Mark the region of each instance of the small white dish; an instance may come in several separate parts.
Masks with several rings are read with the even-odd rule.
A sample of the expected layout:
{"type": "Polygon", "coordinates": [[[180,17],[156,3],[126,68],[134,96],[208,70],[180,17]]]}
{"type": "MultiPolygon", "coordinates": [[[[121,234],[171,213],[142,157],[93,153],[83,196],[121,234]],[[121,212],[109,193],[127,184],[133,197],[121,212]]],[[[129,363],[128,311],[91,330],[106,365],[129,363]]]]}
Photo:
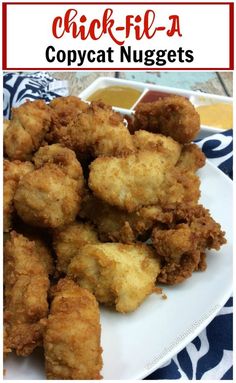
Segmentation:
{"type": "MultiPolygon", "coordinates": [[[[165,93],[180,95],[188,98],[192,103],[196,107],[202,105],[208,105],[212,103],[233,103],[233,98],[205,93],[198,91],[185,90],[183,89],[169,87],[151,84],[127,80],[114,78],[104,77],[99,77],[92,83],[83,91],[79,95],[80,98],[86,101],[89,96],[99,89],[117,85],[120,86],[128,86],[142,91],[142,93],[130,109],[126,109],[113,106],[113,109],[123,114],[129,114],[133,112],[136,106],[148,90],[152,90],[159,91],[165,93]]],[[[225,131],[226,130],[215,127],[204,125],[202,123],[200,132],[197,139],[201,139],[213,134],[225,131]]]]}

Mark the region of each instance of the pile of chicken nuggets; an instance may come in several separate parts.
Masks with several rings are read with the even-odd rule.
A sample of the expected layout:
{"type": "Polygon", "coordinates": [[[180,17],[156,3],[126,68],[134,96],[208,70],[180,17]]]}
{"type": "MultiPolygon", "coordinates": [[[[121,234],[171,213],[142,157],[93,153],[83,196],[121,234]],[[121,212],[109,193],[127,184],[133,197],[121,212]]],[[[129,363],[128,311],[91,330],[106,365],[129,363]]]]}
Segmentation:
{"type": "Polygon", "coordinates": [[[11,120],[4,123],[4,306],[4,355],[14,351],[19,356],[29,356],[37,346],[44,348],[47,379],[101,379],[102,357],[99,304],[104,304],[121,313],[128,313],[135,310],[147,296],[160,290],[163,285],[173,285],[183,282],[195,272],[206,270],[206,249],[219,249],[226,241],[220,224],[214,221],[208,210],[199,203],[200,191],[200,179],[196,173],[205,163],[205,156],[196,144],[191,143],[200,130],[199,116],[190,102],[184,97],[170,96],[152,103],[139,104],[134,115],[125,119],[110,107],[100,102],[87,103],[74,96],[56,98],[47,105],[43,100],[28,102],[12,110],[11,120]]]}

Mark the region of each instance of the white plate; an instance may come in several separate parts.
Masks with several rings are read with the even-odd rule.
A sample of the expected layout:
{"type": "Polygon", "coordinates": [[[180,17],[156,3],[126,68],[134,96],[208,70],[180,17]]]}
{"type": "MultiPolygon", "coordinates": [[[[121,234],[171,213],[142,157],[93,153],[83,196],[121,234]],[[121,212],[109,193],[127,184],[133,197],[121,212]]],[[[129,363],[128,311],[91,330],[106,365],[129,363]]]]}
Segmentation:
{"type": "MultiPolygon", "coordinates": [[[[201,332],[214,317],[230,296],[232,289],[232,240],[233,236],[232,227],[232,182],[227,176],[208,162],[206,166],[199,171],[202,195],[201,202],[205,207],[209,208],[214,219],[221,223],[222,228],[226,231],[227,244],[223,246],[219,252],[210,251],[207,259],[208,267],[205,272],[195,272],[193,276],[182,284],[164,289],[169,299],[163,301],[160,296],[153,294],[133,314],[119,314],[105,309],[101,309],[102,335],[102,341],[104,366],[102,371],[104,379],[142,379],[162,365],[182,349],[201,332]]],[[[31,379],[45,379],[42,352],[38,350],[31,356],[27,358],[19,358],[10,354],[5,364],[6,372],[5,379],[20,379],[24,380],[31,379]]]]}

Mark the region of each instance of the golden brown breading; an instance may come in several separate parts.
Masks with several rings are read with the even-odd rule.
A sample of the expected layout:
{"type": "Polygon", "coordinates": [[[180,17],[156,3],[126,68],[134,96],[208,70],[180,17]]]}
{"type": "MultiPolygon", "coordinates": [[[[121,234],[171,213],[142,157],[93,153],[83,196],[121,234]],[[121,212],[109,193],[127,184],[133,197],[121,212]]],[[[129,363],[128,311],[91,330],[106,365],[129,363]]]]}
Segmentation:
{"type": "Polygon", "coordinates": [[[33,102],[29,101],[17,108],[12,108],[12,118],[8,127],[4,135],[4,146],[7,156],[12,160],[27,160],[31,158],[33,152],[39,148],[47,131],[49,130],[51,122],[51,110],[43,100],[37,100],[33,102]]]}
{"type": "Polygon", "coordinates": [[[169,170],[162,185],[162,188],[159,192],[159,204],[164,208],[170,208],[174,209],[180,205],[195,205],[198,201],[200,197],[200,180],[198,176],[194,172],[185,170],[186,169],[179,169],[177,166],[169,170]]]}
{"type": "Polygon", "coordinates": [[[221,230],[221,225],[214,220],[211,216],[210,211],[202,205],[197,205],[190,207],[182,207],[174,211],[174,224],[185,223],[189,225],[195,236],[198,242],[198,246],[201,250],[204,249],[212,249],[219,250],[222,244],[226,243],[225,232],[221,230]]]}
{"type": "Polygon", "coordinates": [[[145,150],[156,151],[168,157],[169,162],[173,165],[176,164],[180,156],[182,145],[177,142],[170,137],[167,137],[161,134],[156,134],[148,132],[144,130],[137,130],[133,136],[134,144],[137,150],[145,150]]]}
{"type": "Polygon", "coordinates": [[[80,380],[86,380],[101,379],[100,372],[102,368],[102,349],[100,345],[100,335],[101,331],[100,322],[100,317],[98,305],[93,295],[88,291],[78,286],[72,281],[66,278],[60,280],[57,285],[53,290],[54,296],[51,307],[50,314],[48,318],[44,341],[47,379],[80,380]]]}
{"type": "Polygon", "coordinates": [[[78,152],[83,153],[89,153],[96,157],[102,155],[118,155],[132,152],[134,149],[132,137],[123,122],[123,117],[118,113],[113,111],[111,107],[99,102],[92,102],[88,109],[84,112],[78,115],[76,119],[69,124],[66,129],[60,137],[58,137],[58,141],[78,152]]]}
{"type": "Polygon", "coordinates": [[[91,194],[87,194],[83,199],[81,204],[81,208],[79,214],[80,218],[86,219],[93,223],[98,231],[100,240],[104,242],[108,241],[128,243],[134,242],[135,238],[135,235],[130,225],[130,221],[137,213],[128,213],[108,204],[97,198],[91,194]]]}
{"type": "Polygon", "coordinates": [[[89,186],[96,196],[108,203],[117,207],[131,212],[136,210],[143,206],[155,204],[159,203],[159,194],[168,168],[170,167],[167,159],[159,153],[150,151],[142,151],[137,153],[128,155],[120,158],[112,157],[101,157],[94,160],[90,166],[89,182],[89,186]]]}
{"type": "Polygon", "coordinates": [[[158,281],[162,283],[171,284],[179,283],[190,277],[198,264],[199,264],[201,252],[196,249],[194,238],[194,235],[188,225],[182,224],[175,229],[165,230],[154,229],[152,237],[153,243],[162,262],[161,271],[158,277],[158,281]]]}
{"type": "Polygon", "coordinates": [[[82,112],[84,112],[88,109],[89,105],[89,104],[83,101],[78,97],[70,95],[71,96],[62,97],[58,97],[52,100],[49,104],[49,105],[57,115],[57,118],[60,124],[61,125],[65,126],[79,114],[82,112]]]}
{"type": "Polygon", "coordinates": [[[132,129],[136,131],[140,129],[149,131],[155,133],[160,133],[170,137],[182,144],[191,142],[196,137],[200,130],[200,119],[199,115],[189,100],[181,96],[169,96],[161,99],[155,102],[145,103],[139,103],[135,111],[133,125],[132,129]]]}
{"type": "Polygon", "coordinates": [[[181,153],[181,154],[177,163],[177,166],[179,169],[188,170],[195,172],[199,169],[205,165],[206,158],[205,155],[199,147],[195,144],[192,143],[190,144],[183,145],[183,147],[181,153]]]}
{"type": "Polygon", "coordinates": [[[3,133],[5,134],[6,131],[10,124],[10,120],[4,119],[3,122],[3,133]]]}
{"type": "Polygon", "coordinates": [[[3,228],[4,232],[8,232],[11,230],[12,226],[12,216],[14,212],[14,208],[13,201],[15,193],[17,187],[17,183],[13,180],[9,180],[9,181],[4,182],[3,187],[3,228]]]}
{"type": "Polygon", "coordinates": [[[82,168],[73,151],[67,148],[66,148],[59,144],[51,144],[53,145],[48,145],[40,148],[35,154],[33,158],[34,163],[36,168],[37,169],[41,167],[47,163],[51,163],[59,166],[62,171],[71,178],[76,179],[79,183],[79,187],[82,191],[84,185],[83,172],[82,168]]]}
{"type": "Polygon", "coordinates": [[[43,240],[40,235],[35,234],[33,235],[31,234],[27,236],[31,241],[33,240],[35,244],[36,249],[39,255],[40,255],[40,259],[43,263],[45,267],[48,274],[52,276],[54,274],[55,270],[55,268],[53,258],[50,250],[48,245],[43,240]]]}
{"type": "Polygon", "coordinates": [[[167,230],[160,230],[160,228],[154,228],[152,235],[152,240],[158,254],[161,258],[161,271],[158,277],[158,281],[167,284],[174,284],[179,283],[190,277],[195,270],[205,270],[206,266],[205,258],[206,256],[206,249],[214,249],[219,250],[220,246],[225,243],[224,233],[221,229],[220,225],[214,221],[208,210],[201,205],[197,205],[192,207],[173,210],[173,219],[167,230]]]}
{"type": "Polygon", "coordinates": [[[79,254],[73,258],[68,268],[68,276],[75,280],[82,287],[86,288],[94,294],[99,302],[109,305],[114,305],[117,311],[124,313],[134,311],[148,295],[155,291],[155,282],[160,270],[158,259],[153,252],[147,245],[141,244],[102,243],[104,244],[94,244],[86,245],[82,247],[79,254]]]}
{"type": "Polygon", "coordinates": [[[78,115],[82,112],[85,112],[88,108],[89,104],[84,102],[76,96],[68,96],[64,97],[58,97],[54,99],[49,103],[49,107],[52,109],[52,113],[53,117],[52,124],[50,132],[46,136],[47,142],[57,142],[59,138],[63,136],[66,132],[66,128],[69,123],[75,120],[78,115]]]}
{"type": "Polygon", "coordinates": [[[94,229],[91,225],[79,222],[75,222],[58,230],[55,230],[53,234],[53,246],[57,256],[57,271],[66,273],[69,264],[75,255],[79,254],[80,248],[86,244],[93,243],[99,243],[98,239],[97,234],[94,229]]]}
{"type": "Polygon", "coordinates": [[[51,232],[45,229],[42,229],[31,226],[26,225],[18,216],[14,221],[14,229],[17,233],[22,235],[29,240],[34,242],[37,250],[40,255],[40,258],[46,267],[47,273],[51,276],[53,276],[55,271],[54,259],[53,254],[53,250],[51,244],[51,232]]]}
{"type": "Polygon", "coordinates": [[[109,204],[128,211],[133,212],[143,206],[155,205],[170,206],[181,203],[188,203],[197,202],[200,195],[199,187],[200,181],[198,177],[192,172],[187,172],[172,166],[167,156],[157,152],[147,151],[141,151],[137,153],[118,158],[112,157],[101,157],[94,160],[90,166],[89,182],[89,186],[96,196],[109,204]]]}
{"type": "Polygon", "coordinates": [[[20,160],[10,161],[4,158],[4,181],[13,180],[17,182],[19,182],[22,177],[26,174],[34,170],[34,166],[31,162],[27,161],[18,161],[20,160]]]}
{"type": "Polygon", "coordinates": [[[79,213],[80,217],[88,220],[94,224],[98,230],[99,236],[102,242],[111,242],[133,243],[140,235],[142,236],[148,232],[155,224],[168,222],[172,216],[170,212],[163,212],[160,206],[150,206],[144,207],[135,212],[129,213],[108,204],[88,193],[82,201],[81,208],[79,213]]]}
{"type": "Polygon", "coordinates": [[[4,159],[4,173],[3,196],[3,201],[4,223],[4,232],[8,232],[12,226],[12,216],[14,212],[14,206],[13,201],[15,193],[19,180],[26,174],[34,170],[34,165],[30,162],[22,162],[17,160],[12,162],[4,159]]]}
{"type": "Polygon", "coordinates": [[[44,263],[41,259],[41,255],[34,241],[30,241],[25,237],[14,232],[11,232],[9,240],[5,242],[4,261],[5,304],[4,323],[5,321],[5,344],[4,348],[10,351],[15,350],[17,355],[26,356],[32,353],[35,347],[41,344],[44,324],[48,309],[47,297],[47,293],[49,286],[48,274],[44,263]]]}
{"type": "Polygon", "coordinates": [[[81,192],[79,183],[75,180],[65,175],[65,174],[57,165],[51,164],[47,164],[42,167],[24,176],[19,183],[14,198],[14,203],[18,214],[24,222],[34,226],[54,228],[68,224],[74,221],[79,209],[81,197],[80,194],[81,192]]]}

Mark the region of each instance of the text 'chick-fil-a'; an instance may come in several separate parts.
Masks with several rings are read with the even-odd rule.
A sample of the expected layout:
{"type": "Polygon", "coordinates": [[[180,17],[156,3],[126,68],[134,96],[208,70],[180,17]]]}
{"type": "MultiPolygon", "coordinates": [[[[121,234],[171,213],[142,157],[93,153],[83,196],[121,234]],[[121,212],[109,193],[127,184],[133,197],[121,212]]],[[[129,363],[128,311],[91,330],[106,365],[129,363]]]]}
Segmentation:
{"type": "Polygon", "coordinates": [[[54,37],[60,39],[66,34],[70,34],[72,38],[80,38],[81,40],[85,40],[90,37],[91,39],[96,40],[100,39],[104,34],[108,34],[115,43],[122,46],[132,33],[133,33],[136,40],[140,40],[144,37],[151,39],[158,33],[156,32],[164,31],[169,38],[176,34],[181,37],[180,24],[179,15],[170,15],[168,18],[168,27],[161,25],[157,25],[156,14],[153,10],[146,10],[143,16],[139,15],[127,15],[125,16],[123,25],[117,25],[111,8],[107,8],[103,13],[101,19],[95,18],[90,21],[88,19],[85,15],[79,15],[76,9],[72,8],[67,10],[63,16],[56,16],[53,21],[52,26],[52,32],[54,37]]]}

